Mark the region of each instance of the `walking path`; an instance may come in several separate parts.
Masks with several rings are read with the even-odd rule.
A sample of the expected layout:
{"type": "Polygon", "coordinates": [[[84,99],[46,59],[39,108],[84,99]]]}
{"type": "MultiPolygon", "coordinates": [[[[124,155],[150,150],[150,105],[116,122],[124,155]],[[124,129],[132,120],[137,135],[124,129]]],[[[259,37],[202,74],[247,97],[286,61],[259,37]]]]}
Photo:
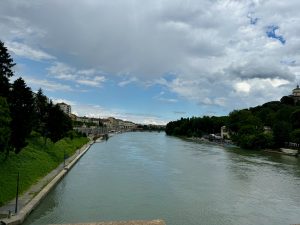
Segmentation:
{"type": "Polygon", "coordinates": [[[48,193],[65,175],[72,167],[86,152],[93,143],[91,140],[89,143],[83,146],[79,149],[70,157],[66,159],[65,166],[63,162],[55,169],[35,184],[30,187],[28,191],[19,196],[18,207],[18,213],[14,216],[15,207],[15,203],[16,199],[14,199],[5,205],[0,208],[0,218],[6,217],[6,219],[0,219],[0,224],[18,224],[22,223],[26,216],[30,214],[30,213],[48,193]],[[9,215],[11,212],[11,216],[9,215]]]}

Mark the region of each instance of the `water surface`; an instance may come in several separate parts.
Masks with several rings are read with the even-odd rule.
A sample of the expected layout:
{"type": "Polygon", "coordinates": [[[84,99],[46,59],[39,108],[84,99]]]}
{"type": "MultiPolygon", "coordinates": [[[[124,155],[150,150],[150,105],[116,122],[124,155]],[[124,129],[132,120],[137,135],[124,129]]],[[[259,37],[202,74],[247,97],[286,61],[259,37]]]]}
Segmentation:
{"type": "Polygon", "coordinates": [[[30,215],[25,224],[39,225],[61,223],[72,223],[117,220],[154,219],[160,218],[165,220],[168,225],[253,225],[268,224],[276,225],[300,223],[300,163],[299,159],[287,156],[239,150],[226,149],[220,146],[190,142],[176,138],[167,136],[163,133],[127,133],[113,136],[106,142],[94,144],[61,182],[50,193],[34,212],[30,215]]]}

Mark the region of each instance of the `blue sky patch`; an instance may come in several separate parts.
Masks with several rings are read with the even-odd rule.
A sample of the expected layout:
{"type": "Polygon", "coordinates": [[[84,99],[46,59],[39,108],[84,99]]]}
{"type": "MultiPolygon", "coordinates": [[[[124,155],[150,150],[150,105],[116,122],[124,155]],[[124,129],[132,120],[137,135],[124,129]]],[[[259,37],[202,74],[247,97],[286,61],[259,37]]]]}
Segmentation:
{"type": "Polygon", "coordinates": [[[280,41],[283,44],[287,43],[286,42],[285,38],[281,35],[277,35],[276,32],[276,30],[279,30],[279,26],[271,25],[272,26],[268,26],[266,32],[267,36],[270,38],[276,39],[280,41]]]}

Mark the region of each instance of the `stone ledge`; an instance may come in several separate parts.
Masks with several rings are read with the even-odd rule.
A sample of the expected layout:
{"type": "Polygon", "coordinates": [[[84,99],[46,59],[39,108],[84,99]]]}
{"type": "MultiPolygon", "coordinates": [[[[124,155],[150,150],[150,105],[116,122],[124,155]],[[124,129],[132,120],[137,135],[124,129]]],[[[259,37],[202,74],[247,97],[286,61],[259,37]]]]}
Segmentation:
{"type": "Polygon", "coordinates": [[[86,223],[68,224],[50,224],[53,225],[166,225],[166,223],[162,220],[153,220],[149,221],[143,220],[137,220],[135,221],[120,221],[102,222],[86,223]]]}

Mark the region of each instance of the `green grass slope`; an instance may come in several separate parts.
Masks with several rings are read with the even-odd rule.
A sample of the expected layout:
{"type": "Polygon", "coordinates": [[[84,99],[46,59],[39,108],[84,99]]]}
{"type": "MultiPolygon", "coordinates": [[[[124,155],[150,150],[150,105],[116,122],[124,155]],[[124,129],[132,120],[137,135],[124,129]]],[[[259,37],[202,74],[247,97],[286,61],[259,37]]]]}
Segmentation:
{"type": "Polygon", "coordinates": [[[88,142],[88,139],[84,137],[77,137],[72,139],[68,138],[65,138],[53,144],[48,138],[46,145],[44,144],[44,140],[39,134],[33,134],[28,140],[28,145],[17,155],[11,152],[8,159],[4,161],[4,155],[0,155],[0,206],[4,204],[15,197],[16,191],[16,183],[18,170],[20,173],[20,193],[25,191],[36,182],[58,166],[63,161],[64,155],[64,149],[67,156],[70,156],[79,148],[88,142]]]}

